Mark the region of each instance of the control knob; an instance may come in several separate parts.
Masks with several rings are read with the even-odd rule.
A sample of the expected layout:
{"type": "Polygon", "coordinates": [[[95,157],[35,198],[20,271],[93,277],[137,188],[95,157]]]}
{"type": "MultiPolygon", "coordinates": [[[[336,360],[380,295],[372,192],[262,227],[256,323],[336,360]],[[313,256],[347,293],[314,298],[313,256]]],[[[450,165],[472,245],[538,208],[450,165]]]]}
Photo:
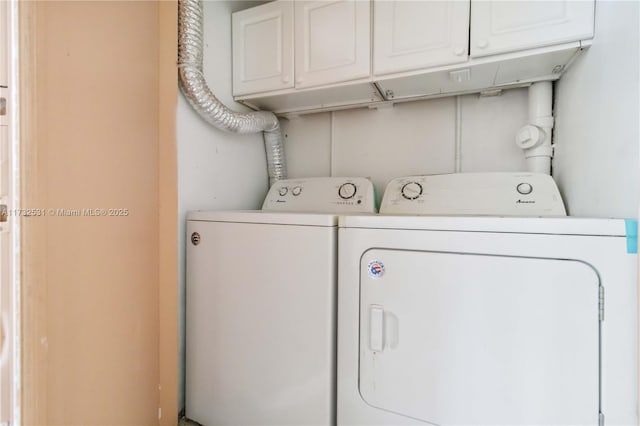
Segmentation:
{"type": "Polygon", "coordinates": [[[344,183],[339,187],[338,191],[338,195],[343,199],[349,199],[353,198],[356,194],[357,192],[357,188],[355,184],[351,183],[344,183]]]}
{"type": "Polygon", "coordinates": [[[418,198],[423,192],[423,188],[420,183],[413,181],[415,182],[409,182],[404,185],[401,189],[401,193],[404,198],[410,200],[414,200],[418,198]]]}
{"type": "Polygon", "coordinates": [[[533,188],[531,184],[527,183],[519,183],[516,188],[517,192],[521,194],[526,195],[530,194],[533,190],[533,188]]]}

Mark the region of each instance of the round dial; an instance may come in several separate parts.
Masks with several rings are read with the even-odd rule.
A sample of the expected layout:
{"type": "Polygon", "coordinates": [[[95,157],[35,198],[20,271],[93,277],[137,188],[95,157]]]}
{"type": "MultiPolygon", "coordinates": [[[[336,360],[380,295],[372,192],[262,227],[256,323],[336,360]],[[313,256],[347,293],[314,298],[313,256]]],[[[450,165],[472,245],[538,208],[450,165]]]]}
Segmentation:
{"type": "Polygon", "coordinates": [[[286,187],[281,187],[278,192],[280,196],[285,196],[288,192],[288,188],[286,187]]]}
{"type": "Polygon", "coordinates": [[[533,190],[533,188],[531,184],[527,183],[519,183],[516,188],[517,192],[521,194],[526,195],[530,194],[533,190]]]}
{"type": "Polygon", "coordinates": [[[300,195],[302,191],[302,187],[298,186],[297,186],[292,189],[292,195],[296,196],[300,195]]]}
{"type": "Polygon", "coordinates": [[[417,182],[409,182],[404,185],[401,189],[401,193],[404,198],[409,200],[413,200],[418,198],[423,192],[423,188],[421,184],[417,182]]]}
{"type": "Polygon", "coordinates": [[[351,183],[344,183],[339,187],[338,194],[342,199],[349,199],[353,198],[356,194],[357,192],[357,188],[355,184],[351,183]]]}

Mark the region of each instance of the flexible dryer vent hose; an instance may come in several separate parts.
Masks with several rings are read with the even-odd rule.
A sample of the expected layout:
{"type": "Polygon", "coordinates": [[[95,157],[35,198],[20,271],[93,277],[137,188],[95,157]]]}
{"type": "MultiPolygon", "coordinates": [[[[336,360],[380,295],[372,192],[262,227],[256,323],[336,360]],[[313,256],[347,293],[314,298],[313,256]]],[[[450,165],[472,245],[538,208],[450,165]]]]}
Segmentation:
{"type": "Polygon", "coordinates": [[[178,0],[178,60],[180,88],[194,109],[209,123],[219,129],[234,133],[252,133],[263,132],[266,152],[270,185],[281,179],[286,178],[286,170],[281,130],[278,119],[273,113],[265,111],[258,111],[246,113],[240,113],[231,110],[218,100],[207,85],[203,72],[203,8],[201,0],[178,0]]]}

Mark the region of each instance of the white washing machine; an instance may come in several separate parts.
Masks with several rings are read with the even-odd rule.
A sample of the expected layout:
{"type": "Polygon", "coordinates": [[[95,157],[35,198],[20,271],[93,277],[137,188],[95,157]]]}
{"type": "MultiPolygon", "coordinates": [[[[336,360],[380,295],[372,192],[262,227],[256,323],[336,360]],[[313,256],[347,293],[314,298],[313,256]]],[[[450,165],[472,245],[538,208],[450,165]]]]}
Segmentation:
{"type": "Polygon", "coordinates": [[[521,208],[536,209],[535,216],[561,216],[565,210],[553,200],[558,190],[543,179],[526,174],[500,176],[493,174],[446,178],[411,177],[395,180],[386,189],[379,216],[352,216],[341,218],[339,228],[338,425],[395,425],[418,424],[457,425],[634,425],[638,424],[637,275],[637,222],[620,220],[536,217],[452,216],[419,216],[420,209],[439,212],[466,198],[478,202],[479,191],[489,198],[478,209],[464,202],[458,206],[466,213],[500,214],[486,205],[492,205],[514,216],[528,214],[521,208]],[[442,192],[442,187],[458,187],[456,194],[442,192]]]}
{"type": "Polygon", "coordinates": [[[279,181],[271,189],[261,211],[189,212],[187,220],[186,369],[186,417],[205,425],[335,425],[337,216],[333,213],[375,213],[374,189],[370,181],[360,178],[324,178],[279,181]]]}

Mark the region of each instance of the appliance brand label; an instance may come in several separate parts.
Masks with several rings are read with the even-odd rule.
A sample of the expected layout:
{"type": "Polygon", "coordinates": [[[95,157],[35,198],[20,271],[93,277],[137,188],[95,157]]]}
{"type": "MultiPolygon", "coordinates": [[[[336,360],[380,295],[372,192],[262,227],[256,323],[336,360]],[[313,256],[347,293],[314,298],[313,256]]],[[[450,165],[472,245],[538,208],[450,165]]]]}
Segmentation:
{"type": "Polygon", "coordinates": [[[369,262],[367,268],[370,276],[375,279],[380,278],[384,275],[385,271],[385,268],[382,262],[374,260],[374,261],[369,262]]]}
{"type": "Polygon", "coordinates": [[[518,204],[535,204],[535,200],[520,200],[520,199],[515,202],[518,204]]]}

